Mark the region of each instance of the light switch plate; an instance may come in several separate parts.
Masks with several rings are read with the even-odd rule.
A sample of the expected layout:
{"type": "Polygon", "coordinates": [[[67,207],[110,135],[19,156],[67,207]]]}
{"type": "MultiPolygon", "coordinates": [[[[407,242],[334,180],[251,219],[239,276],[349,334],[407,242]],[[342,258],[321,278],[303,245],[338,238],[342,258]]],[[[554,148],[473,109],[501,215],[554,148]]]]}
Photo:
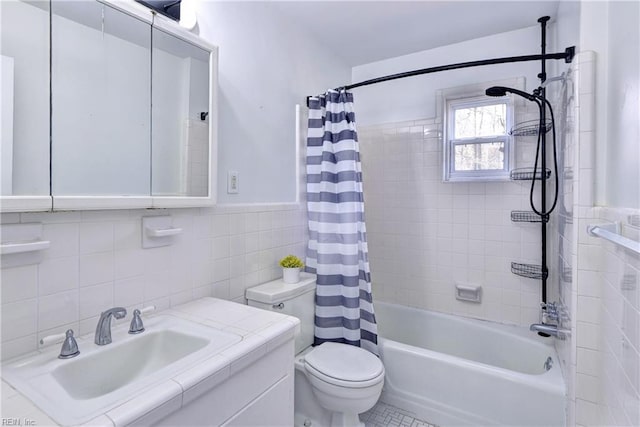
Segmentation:
{"type": "Polygon", "coordinates": [[[239,173],[236,171],[229,171],[228,173],[227,186],[227,193],[230,194],[235,194],[239,193],[239,173]]]}

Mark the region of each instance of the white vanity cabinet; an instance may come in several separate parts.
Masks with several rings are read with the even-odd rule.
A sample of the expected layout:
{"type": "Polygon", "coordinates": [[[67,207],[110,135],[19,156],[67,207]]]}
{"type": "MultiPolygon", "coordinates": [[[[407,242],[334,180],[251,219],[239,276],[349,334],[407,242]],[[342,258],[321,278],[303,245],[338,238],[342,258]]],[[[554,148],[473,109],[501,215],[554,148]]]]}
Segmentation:
{"type": "Polygon", "coordinates": [[[185,391],[183,397],[183,406],[177,411],[158,421],[156,425],[165,426],[187,425],[192,426],[293,426],[293,401],[294,383],[293,358],[294,354],[293,341],[290,340],[264,355],[251,354],[232,364],[230,377],[222,383],[209,388],[206,380],[190,389],[185,391]],[[256,356],[260,358],[251,363],[256,356]]]}
{"type": "Polygon", "coordinates": [[[214,298],[203,298],[158,313],[145,319],[146,331],[138,335],[128,335],[128,323],[112,327],[112,344],[97,347],[93,342],[93,334],[77,338],[81,355],[64,361],[58,360],[59,345],[54,345],[3,364],[1,408],[3,418],[37,421],[37,425],[83,425],[112,427],[133,426],[292,426],[294,417],[294,338],[300,321],[292,317],[214,298]],[[133,352],[146,361],[149,352],[157,359],[159,350],[150,345],[148,351],[141,348],[142,339],[171,330],[172,345],[185,345],[185,341],[175,341],[177,335],[182,335],[194,342],[205,339],[205,345],[163,367],[150,363],[135,370],[128,369],[130,380],[112,381],[113,375],[94,375],[90,373],[119,368],[133,352]],[[73,388],[63,379],[84,369],[84,375],[73,375],[73,388]]]}

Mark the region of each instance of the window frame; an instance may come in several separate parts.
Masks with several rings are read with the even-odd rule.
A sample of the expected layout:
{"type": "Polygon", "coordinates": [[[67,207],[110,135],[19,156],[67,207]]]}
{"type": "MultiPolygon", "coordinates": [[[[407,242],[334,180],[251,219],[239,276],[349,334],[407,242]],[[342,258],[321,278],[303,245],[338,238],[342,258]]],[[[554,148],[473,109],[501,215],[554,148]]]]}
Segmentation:
{"type": "Polygon", "coordinates": [[[443,182],[493,181],[506,181],[510,179],[510,173],[514,160],[514,152],[513,139],[509,132],[512,127],[514,114],[514,104],[511,96],[496,97],[480,96],[468,96],[445,99],[444,111],[445,115],[444,120],[443,145],[444,159],[443,182]],[[506,109],[506,115],[505,134],[485,137],[475,137],[454,139],[455,131],[455,111],[461,109],[486,106],[505,103],[506,109]],[[454,150],[457,145],[493,143],[496,142],[504,142],[504,165],[503,169],[463,171],[456,171],[454,150]]]}

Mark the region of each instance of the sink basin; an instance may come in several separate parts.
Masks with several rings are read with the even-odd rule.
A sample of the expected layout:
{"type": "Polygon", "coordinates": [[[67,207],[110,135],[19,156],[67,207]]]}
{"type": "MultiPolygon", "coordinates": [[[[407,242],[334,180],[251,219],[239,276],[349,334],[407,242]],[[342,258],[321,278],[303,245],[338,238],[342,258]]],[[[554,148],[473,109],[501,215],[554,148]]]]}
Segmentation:
{"type": "Polygon", "coordinates": [[[204,338],[171,330],[161,330],[142,335],[137,339],[118,347],[106,346],[104,351],[93,353],[86,357],[72,360],[52,371],[52,375],[71,397],[80,400],[95,398],[109,393],[136,380],[161,369],[201,349],[207,345],[209,341],[204,338]]]}
{"type": "Polygon", "coordinates": [[[74,425],[86,422],[123,403],[143,389],[165,381],[196,364],[214,356],[242,339],[239,335],[168,315],[159,315],[145,320],[146,331],[137,335],[127,334],[128,326],[123,324],[112,329],[113,343],[105,346],[96,346],[91,337],[78,340],[81,354],[73,359],[63,360],[57,359],[58,345],[54,346],[37,355],[17,360],[3,366],[2,377],[27,397],[57,422],[63,425],[74,425]]]}

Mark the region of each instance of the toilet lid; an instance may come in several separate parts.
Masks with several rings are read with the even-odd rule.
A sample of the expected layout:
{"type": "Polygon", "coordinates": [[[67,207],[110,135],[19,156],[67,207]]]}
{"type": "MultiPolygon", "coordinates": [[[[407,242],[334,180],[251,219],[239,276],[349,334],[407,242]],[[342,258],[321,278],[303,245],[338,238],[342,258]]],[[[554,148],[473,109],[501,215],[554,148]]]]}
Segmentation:
{"type": "Polygon", "coordinates": [[[340,380],[356,382],[371,380],[378,377],[385,372],[382,362],[373,354],[361,348],[350,345],[330,342],[326,342],[315,348],[305,356],[305,362],[319,372],[329,377],[340,380]]]}

